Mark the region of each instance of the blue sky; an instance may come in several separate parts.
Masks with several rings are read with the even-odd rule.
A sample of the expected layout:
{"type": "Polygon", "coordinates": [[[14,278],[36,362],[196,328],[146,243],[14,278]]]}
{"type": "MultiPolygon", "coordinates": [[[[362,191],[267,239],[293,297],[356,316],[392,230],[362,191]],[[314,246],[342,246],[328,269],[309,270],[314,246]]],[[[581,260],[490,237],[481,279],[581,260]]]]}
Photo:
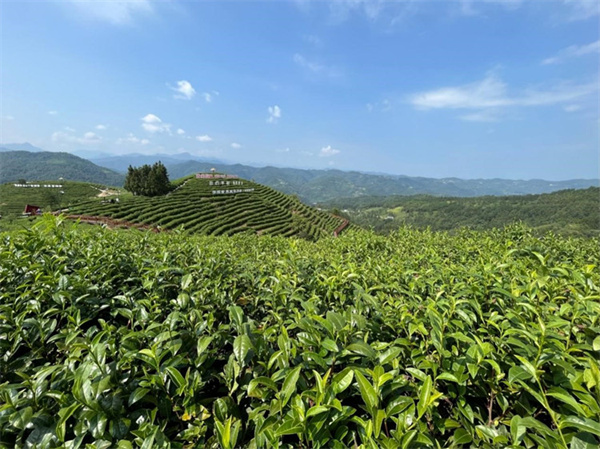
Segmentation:
{"type": "Polygon", "coordinates": [[[374,0],[225,2],[187,1],[4,1],[0,3],[1,37],[0,77],[1,115],[0,142],[29,142],[51,151],[80,151],[114,153],[189,153],[236,162],[306,168],[334,168],[433,177],[544,179],[597,178],[599,166],[599,4],[594,0],[518,1],[392,1],[374,0]]]}

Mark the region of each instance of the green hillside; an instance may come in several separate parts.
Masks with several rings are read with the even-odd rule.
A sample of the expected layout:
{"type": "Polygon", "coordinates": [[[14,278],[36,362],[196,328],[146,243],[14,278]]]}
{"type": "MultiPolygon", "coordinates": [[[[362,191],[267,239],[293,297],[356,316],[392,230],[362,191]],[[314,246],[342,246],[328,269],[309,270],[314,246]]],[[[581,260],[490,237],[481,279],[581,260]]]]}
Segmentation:
{"type": "Polygon", "coordinates": [[[17,223],[20,225],[24,224],[20,218],[27,204],[41,207],[44,212],[55,210],[95,198],[101,193],[103,186],[89,183],[59,180],[51,180],[47,181],[32,181],[29,185],[41,187],[16,187],[14,183],[8,183],[0,185],[0,225],[0,230],[12,229],[17,223]],[[44,187],[44,185],[60,185],[60,188],[52,187],[44,187]]]}
{"type": "Polygon", "coordinates": [[[179,187],[169,195],[158,197],[131,196],[122,198],[119,203],[111,203],[101,199],[96,199],[78,204],[68,210],[70,214],[109,218],[126,222],[168,229],[182,228],[192,233],[216,235],[230,235],[246,232],[257,234],[296,236],[312,239],[333,234],[335,230],[344,224],[345,220],[304,205],[297,199],[262,185],[242,179],[222,181],[231,185],[210,185],[212,181],[191,177],[178,181],[179,187]]]}
{"type": "Polygon", "coordinates": [[[600,234],[600,188],[591,187],[586,189],[560,191],[548,194],[509,196],[498,197],[490,196],[471,198],[420,196],[364,197],[340,199],[324,203],[323,207],[342,210],[343,214],[359,225],[381,232],[388,232],[407,224],[420,228],[429,227],[433,230],[451,230],[464,227],[480,230],[502,227],[520,220],[540,232],[552,231],[575,236],[591,236],[600,234]]]}
{"type": "Polygon", "coordinates": [[[112,186],[123,186],[124,176],[109,169],[98,166],[87,160],[68,153],[58,152],[0,151],[0,183],[15,182],[21,179],[29,180],[52,179],[64,178],[66,180],[88,182],[112,186]]]}

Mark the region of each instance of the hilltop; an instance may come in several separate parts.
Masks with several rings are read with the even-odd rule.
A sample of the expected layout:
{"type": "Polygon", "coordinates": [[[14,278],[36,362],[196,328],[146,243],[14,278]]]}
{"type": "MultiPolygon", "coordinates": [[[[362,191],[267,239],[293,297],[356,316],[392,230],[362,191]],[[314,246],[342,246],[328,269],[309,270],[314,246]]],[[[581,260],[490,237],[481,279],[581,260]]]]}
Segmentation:
{"type": "Polygon", "coordinates": [[[337,217],[305,205],[296,198],[279,192],[266,186],[239,178],[219,179],[199,179],[193,176],[178,180],[176,189],[170,194],[158,197],[124,196],[117,202],[99,198],[81,203],[70,208],[69,214],[84,216],[86,221],[93,221],[101,217],[117,220],[113,224],[123,223],[168,229],[179,228],[194,234],[227,235],[248,232],[254,234],[264,234],[302,237],[312,239],[334,234],[336,230],[340,231],[348,222],[342,218],[337,217]]]}
{"type": "Polygon", "coordinates": [[[21,179],[29,180],[52,179],[64,178],[65,180],[87,182],[111,186],[118,186],[123,185],[124,175],[94,164],[87,160],[65,152],[52,152],[40,151],[36,152],[24,151],[7,151],[3,147],[0,151],[0,183],[15,182],[21,179]]]}

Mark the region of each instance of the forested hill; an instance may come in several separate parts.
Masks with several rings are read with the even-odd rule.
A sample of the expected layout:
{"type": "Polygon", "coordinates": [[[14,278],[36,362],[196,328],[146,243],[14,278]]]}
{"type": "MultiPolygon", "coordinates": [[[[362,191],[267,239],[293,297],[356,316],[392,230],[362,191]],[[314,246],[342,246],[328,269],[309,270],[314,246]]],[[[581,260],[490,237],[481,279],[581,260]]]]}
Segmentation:
{"type": "Polygon", "coordinates": [[[600,188],[592,187],[582,190],[566,190],[548,194],[494,197],[490,196],[472,198],[436,197],[422,195],[412,196],[370,197],[340,199],[324,203],[324,207],[341,210],[354,222],[364,227],[370,227],[379,232],[388,232],[406,224],[421,228],[429,227],[434,230],[451,230],[463,227],[468,227],[479,230],[502,227],[513,222],[521,221],[541,232],[550,230],[567,235],[587,236],[600,235],[600,188]]]}
{"type": "Polygon", "coordinates": [[[112,186],[122,186],[124,181],[124,176],[109,169],[98,166],[87,160],[68,153],[60,152],[39,152],[17,151],[7,151],[3,149],[0,153],[0,184],[8,182],[14,182],[20,179],[31,180],[57,179],[62,178],[66,180],[88,182],[112,186]]]}
{"type": "Polygon", "coordinates": [[[562,181],[487,179],[471,179],[445,178],[441,179],[378,174],[370,174],[337,170],[312,170],[270,167],[253,167],[239,164],[231,165],[206,163],[194,161],[167,166],[171,178],[178,178],[197,172],[207,171],[214,167],[219,171],[236,174],[243,178],[250,179],[289,194],[295,194],[305,201],[313,203],[331,200],[337,198],[371,195],[403,195],[426,194],[440,196],[470,197],[488,195],[516,195],[546,193],[567,189],[580,189],[599,185],[599,180],[582,179],[562,181]]]}

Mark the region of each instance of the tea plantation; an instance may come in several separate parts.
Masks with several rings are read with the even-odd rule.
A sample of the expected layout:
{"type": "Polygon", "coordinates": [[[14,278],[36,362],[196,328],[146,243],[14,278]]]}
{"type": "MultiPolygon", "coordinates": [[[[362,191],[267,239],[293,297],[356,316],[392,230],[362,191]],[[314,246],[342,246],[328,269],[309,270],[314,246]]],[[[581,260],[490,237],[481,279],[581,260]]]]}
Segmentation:
{"type": "Polygon", "coordinates": [[[453,235],[402,228],[385,237],[351,230],[338,238],[322,238],[316,242],[248,234],[222,237],[85,228],[55,217],[44,217],[30,230],[0,234],[0,447],[58,448],[507,448],[597,448],[600,440],[600,242],[596,239],[567,239],[549,234],[539,239],[521,225],[483,232],[463,231],[453,235]]]}
{"type": "Polygon", "coordinates": [[[69,209],[70,214],[105,217],[133,223],[159,227],[163,229],[172,229],[179,228],[194,234],[231,235],[243,232],[247,233],[292,236],[300,236],[313,239],[332,234],[337,229],[344,224],[345,220],[307,206],[294,197],[286,195],[268,187],[246,180],[211,180],[190,177],[177,180],[178,188],[168,195],[155,197],[129,196],[121,199],[119,203],[111,203],[105,200],[96,199],[78,204],[69,209]],[[215,181],[223,184],[212,185],[215,181]]]}

